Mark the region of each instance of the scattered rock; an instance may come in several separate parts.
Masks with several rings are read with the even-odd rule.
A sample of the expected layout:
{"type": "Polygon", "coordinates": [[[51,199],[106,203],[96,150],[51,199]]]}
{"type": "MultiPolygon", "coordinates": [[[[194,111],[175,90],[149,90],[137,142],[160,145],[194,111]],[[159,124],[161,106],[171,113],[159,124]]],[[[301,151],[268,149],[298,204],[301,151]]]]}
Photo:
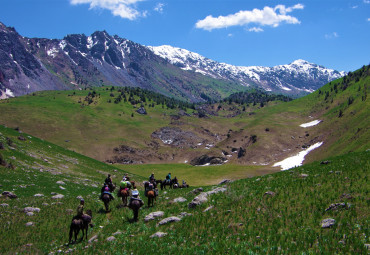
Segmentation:
{"type": "Polygon", "coordinates": [[[122,232],[120,231],[118,231],[112,234],[114,236],[122,234],[122,232]]]}
{"type": "Polygon", "coordinates": [[[62,181],[57,181],[56,184],[63,185],[64,185],[66,184],[62,181]]]}
{"type": "Polygon", "coordinates": [[[305,178],[309,176],[308,174],[302,174],[304,173],[300,174],[300,176],[298,177],[305,178]]]}
{"type": "Polygon", "coordinates": [[[179,217],[181,217],[192,216],[193,214],[185,212],[181,212],[179,215],[179,217]]]}
{"type": "Polygon", "coordinates": [[[64,198],[64,195],[60,194],[53,196],[50,198],[55,199],[60,199],[64,198]]]}
{"type": "Polygon", "coordinates": [[[1,194],[4,196],[8,196],[6,197],[13,199],[17,198],[17,195],[15,193],[7,191],[5,191],[1,194]]]}
{"type": "Polygon", "coordinates": [[[162,211],[156,211],[158,212],[153,212],[149,214],[146,217],[145,215],[144,221],[147,222],[153,220],[158,217],[162,217],[164,216],[164,212],[162,211]]]}
{"type": "Polygon", "coordinates": [[[60,189],[64,190],[67,189],[62,186],[59,186],[60,189]]]}
{"type": "Polygon", "coordinates": [[[49,204],[48,203],[44,203],[41,205],[45,206],[49,206],[49,204]]]}
{"type": "Polygon", "coordinates": [[[272,196],[272,197],[276,195],[276,193],[272,191],[268,191],[264,193],[264,197],[266,195],[272,196]]]}
{"type": "Polygon", "coordinates": [[[79,196],[75,197],[79,200],[83,199],[83,198],[80,194],[79,196]]]}
{"type": "Polygon", "coordinates": [[[177,197],[179,198],[175,198],[173,201],[173,203],[181,202],[185,202],[188,200],[182,197],[177,197]]]}
{"type": "Polygon", "coordinates": [[[168,224],[168,223],[181,221],[181,218],[175,216],[171,216],[171,217],[166,218],[162,220],[157,224],[161,225],[168,224]]]}
{"type": "Polygon", "coordinates": [[[156,237],[160,238],[167,235],[167,233],[161,232],[156,232],[156,233],[150,236],[150,238],[155,238],[156,237]]]}
{"type": "Polygon", "coordinates": [[[332,162],[330,161],[323,161],[319,164],[322,164],[326,165],[332,162]]]}
{"type": "Polygon", "coordinates": [[[207,198],[208,194],[204,192],[201,193],[197,196],[188,204],[188,208],[196,208],[197,206],[202,204],[208,200],[207,198]]]}
{"type": "Polygon", "coordinates": [[[343,202],[341,203],[334,203],[330,205],[326,210],[325,208],[325,211],[336,210],[343,209],[341,208],[348,209],[349,209],[351,205],[349,204],[347,204],[343,202]]]}
{"type": "Polygon", "coordinates": [[[43,197],[45,195],[41,194],[37,193],[39,194],[35,194],[34,197],[43,197]]]}
{"type": "Polygon", "coordinates": [[[321,223],[321,227],[324,228],[329,228],[334,225],[335,225],[335,219],[329,218],[322,220],[321,223]]]}
{"type": "Polygon", "coordinates": [[[28,222],[24,225],[29,226],[33,226],[35,224],[32,222],[28,222]]]}
{"type": "Polygon", "coordinates": [[[206,192],[208,196],[209,195],[214,194],[221,192],[225,192],[227,189],[224,187],[218,187],[210,191],[206,192]]]}
{"type": "Polygon", "coordinates": [[[197,188],[191,191],[191,193],[195,194],[199,194],[199,193],[203,192],[203,188],[201,187],[199,188],[197,188]]]}
{"type": "Polygon", "coordinates": [[[5,203],[1,204],[0,205],[2,207],[9,207],[9,205],[5,203]]]}
{"type": "Polygon", "coordinates": [[[106,241],[110,242],[115,240],[117,239],[113,236],[109,236],[111,237],[106,238],[106,241]]]}
{"type": "Polygon", "coordinates": [[[34,207],[25,207],[23,211],[27,213],[28,212],[40,212],[40,208],[34,207]]]}
{"type": "Polygon", "coordinates": [[[89,239],[88,242],[89,243],[91,243],[98,239],[98,235],[95,235],[89,239]]]}
{"type": "Polygon", "coordinates": [[[222,180],[219,184],[220,185],[226,184],[232,182],[232,181],[228,179],[226,179],[222,180]]]}
{"type": "Polygon", "coordinates": [[[210,205],[212,206],[207,207],[203,212],[206,212],[214,208],[214,206],[210,205]]]}
{"type": "Polygon", "coordinates": [[[35,214],[32,212],[27,212],[26,215],[29,216],[33,216],[35,214]]]}
{"type": "Polygon", "coordinates": [[[352,199],[353,198],[351,194],[344,193],[339,197],[342,199],[352,199]]]}

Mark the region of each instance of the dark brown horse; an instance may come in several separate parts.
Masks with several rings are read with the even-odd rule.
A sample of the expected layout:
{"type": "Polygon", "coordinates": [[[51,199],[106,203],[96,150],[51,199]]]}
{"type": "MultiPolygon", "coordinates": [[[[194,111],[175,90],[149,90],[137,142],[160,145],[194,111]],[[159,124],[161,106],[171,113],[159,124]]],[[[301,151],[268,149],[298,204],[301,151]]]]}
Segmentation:
{"type": "Polygon", "coordinates": [[[111,201],[110,195],[105,193],[104,195],[103,193],[102,200],[104,203],[105,209],[107,213],[109,210],[109,205],[110,199],[111,201]]]}
{"type": "Polygon", "coordinates": [[[143,205],[142,201],[140,200],[134,200],[130,203],[129,207],[133,210],[134,217],[133,220],[136,221],[138,220],[138,216],[140,207],[143,205]]]}
{"type": "Polygon", "coordinates": [[[74,243],[76,242],[78,234],[79,234],[80,230],[82,230],[82,236],[81,241],[85,238],[87,241],[87,234],[89,226],[89,225],[92,226],[91,222],[92,216],[92,212],[91,210],[87,210],[86,214],[85,214],[80,218],[74,218],[71,223],[70,227],[69,238],[69,243],[71,243],[72,237],[74,232],[74,243]]]}

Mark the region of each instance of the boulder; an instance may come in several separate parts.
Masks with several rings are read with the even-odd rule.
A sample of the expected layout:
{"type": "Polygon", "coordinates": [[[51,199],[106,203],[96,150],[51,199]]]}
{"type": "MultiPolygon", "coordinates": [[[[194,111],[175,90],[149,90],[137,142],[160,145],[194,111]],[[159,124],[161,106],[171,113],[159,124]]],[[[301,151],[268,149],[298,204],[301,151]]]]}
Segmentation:
{"type": "Polygon", "coordinates": [[[206,208],[203,212],[206,212],[214,208],[214,206],[210,206],[206,208]]]}
{"type": "Polygon", "coordinates": [[[32,222],[28,222],[24,225],[29,226],[33,226],[35,224],[32,222]]]}
{"type": "Polygon", "coordinates": [[[349,204],[347,204],[343,202],[341,203],[335,203],[331,204],[328,208],[325,209],[325,211],[335,210],[344,209],[349,209],[351,205],[349,204]]]}
{"type": "Polygon", "coordinates": [[[45,195],[41,194],[37,193],[39,194],[35,194],[34,197],[43,197],[45,195]]]}
{"type": "Polygon", "coordinates": [[[64,198],[64,195],[60,194],[58,194],[51,197],[53,199],[60,199],[64,198]]]}
{"type": "Polygon", "coordinates": [[[57,181],[56,184],[63,185],[64,185],[66,184],[62,181],[57,181]]]}
{"type": "Polygon", "coordinates": [[[115,240],[117,239],[113,236],[109,236],[111,237],[106,238],[106,241],[110,242],[115,240]]]}
{"type": "Polygon", "coordinates": [[[156,237],[160,238],[167,235],[167,233],[161,232],[156,232],[156,233],[150,236],[150,238],[155,238],[156,237]]]}
{"type": "Polygon", "coordinates": [[[188,208],[195,208],[200,205],[206,202],[207,202],[208,199],[207,198],[208,194],[204,192],[201,193],[197,196],[188,204],[188,208]]]}
{"type": "Polygon", "coordinates": [[[168,223],[181,221],[181,218],[175,216],[171,216],[171,217],[166,218],[162,220],[157,224],[161,225],[168,224],[168,223]]]}
{"type": "Polygon", "coordinates": [[[27,213],[28,212],[40,212],[40,208],[34,207],[25,207],[23,211],[27,213]]]}
{"type": "Polygon", "coordinates": [[[8,191],[4,191],[2,194],[2,195],[10,198],[13,199],[17,198],[17,195],[15,193],[8,191]]]}
{"type": "Polygon", "coordinates": [[[227,179],[222,180],[219,184],[220,185],[226,184],[231,182],[231,180],[227,179]]]}
{"type": "Polygon", "coordinates": [[[197,194],[201,193],[202,191],[203,193],[203,189],[204,188],[201,187],[197,188],[191,191],[190,193],[197,194]]]}
{"type": "Polygon", "coordinates": [[[264,197],[266,195],[272,196],[272,197],[276,195],[276,193],[272,191],[268,191],[264,193],[264,197]]]}
{"type": "Polygon", "coordinates": [[[192,216],[193,214],[185,212],[181,212],[179,215],[179,217],[181,217],[192,216]]]}
{"type": "Polygon", "coordinates": [[[329,228],[334,225],[335,225],[335,221],[336,223],[335,219],[329,218],[322,220],[321,223],[321,227],[324,228],[329,228]]]}
{"type": "Polygon", "coordinates": [[[98,239],[98,235],[95,235],[89,239],[88,242],[89,243],[91,243],[98,239]]]}
{"type": "Polygon", "coordinates": [[[153,212],[149,214],[146,217],[145,215],[144,221],[147,222],[153,220],[158,217],[162,217],[164,216],[164,212],[162,211],[156,211],[158,212],[153,212]]]}
{"type": "Polygon", "coordinates": [[[227,189],[224,187],[218,187],[210,191],[206,192],[208,196],[209,195],[214,194],[221,192],[225,192],[227,189]]]}
{"type": "Polygon", "coordinates": [[[116,232],[112,234],[114,236],[122,234],[122,232],[120,231],[116,231],[116,232]]]}
{"type": "Polygon", "coordinates": [[[181,202],[185,202],[188,200],[182,197],[177,197],[179,198],[175,198],[173,201],[173,203],[181,202]]]}
{"type": "Polygon", "coordinates": [[[144,115],[148,114],[147,113],[145,108],[144,107],[140,107],[137,111],[137,113],[144,115]]]}
{"type": "Polygon", "coordinates": [[[33,216],[35,214],[32,212],[27,212],[26,215],[29,216],[33,216]]]}

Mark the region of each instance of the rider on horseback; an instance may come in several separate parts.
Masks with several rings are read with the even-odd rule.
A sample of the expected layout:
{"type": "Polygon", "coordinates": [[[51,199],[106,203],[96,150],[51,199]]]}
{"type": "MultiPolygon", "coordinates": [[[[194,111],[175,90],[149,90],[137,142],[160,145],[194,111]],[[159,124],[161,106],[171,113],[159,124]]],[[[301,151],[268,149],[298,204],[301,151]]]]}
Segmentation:
{"type": "Polygon", "coordinates": [[[167,177],[166,175],[166,181],[169,185],[171,182],[171,173],[168,173],[167,177]]]}
{"type": "Polygon", "coordinates": [[[139,192],[136,188],[132,190],[132,195],[129,202],[129,208],[131,208],[131,205],[134,200],[138,200],[140,202],[140,206],[144,205],[144,202],[140,199],[139,194],[139,192]]]}
{"type": "Polygon", "coordinates": [[[83,198],[82,200],[81,198],[79,206],[77,208],[77,215],[73,217],[72,221],[73,220],[77,219],[77,220],[81,219],[83,222],[90,223],[91,227],[92,226],[91,221],[91,216],[88,216],[90,215],[84,213],[84,206],[85,202],[83,198]]]}
{"type": "Polygon", "coordinates": [[[110,190],[113,190],[113,185],[114,187],[112,179],[110,174],[108,174],[108,176],[105,180],[105,182],[109,187],[110,190]]]}
{"type": "Polygon", "coordinates": [[[107,183],[105,183],[102,188],[101,191],[100,199],[102,199],[103,195],[105,194],[109,194],[110,198],[110,200],[114,200],[114,198],[110,191],[110,189],[107,183]]]}
{"type": "Polygon", "coordinates": [[[155,181],[154,174],[153,172],[149,177],[149,182],[153,182],[152,183],[155,181]]]}

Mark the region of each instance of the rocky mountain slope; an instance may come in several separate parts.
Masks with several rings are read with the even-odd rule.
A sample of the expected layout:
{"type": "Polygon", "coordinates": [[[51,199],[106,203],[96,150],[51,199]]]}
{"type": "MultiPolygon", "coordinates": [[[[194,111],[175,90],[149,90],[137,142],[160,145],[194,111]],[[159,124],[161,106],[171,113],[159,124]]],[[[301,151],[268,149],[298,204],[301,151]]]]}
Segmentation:
{"type": "Polygon", "coordinates": [[[204,75],[218,79],[223,79],[238,82],[245,86],[253,86],[261,88],[266,91],[269,91],[293,95],[306,92],[311,93],[325,84],[331,81],[339,78],[345,75],[345,72],[341,72],[321,66],[299,59],[287,65],[281,65],[273,67],[251,66],[235,66],[224,63],[220,63],[184,49],[165,45],[156,47],[149,47],[154,53],[166,59],[173,64],[185,70],[190,70],[204,74],[204,75]]]}
{"type": "Polygon", "coordinates": [[[270,68],[264,67],[237,67],[207,59],[198,54],[168,46],[156,47],[147,47],[117,36],[112,36],[104,31],[98,31],[89,36],[81,34],[67,35],[63,40],[21,37],[15,30],[0,23],[0,97],[4,98],[22,95],[42,90],[83,89],[87,87],[106,85],[139,87],[144,88],[172,97],[192,102],[198,102],[207,99],[219,100],[235,92],[243,91],[249,87],[257,87],[269,91],[293,95],[311,92],[328,82],[343,75],[339,72],[302,61],[296,61],[289,65],[270,68]]]}

